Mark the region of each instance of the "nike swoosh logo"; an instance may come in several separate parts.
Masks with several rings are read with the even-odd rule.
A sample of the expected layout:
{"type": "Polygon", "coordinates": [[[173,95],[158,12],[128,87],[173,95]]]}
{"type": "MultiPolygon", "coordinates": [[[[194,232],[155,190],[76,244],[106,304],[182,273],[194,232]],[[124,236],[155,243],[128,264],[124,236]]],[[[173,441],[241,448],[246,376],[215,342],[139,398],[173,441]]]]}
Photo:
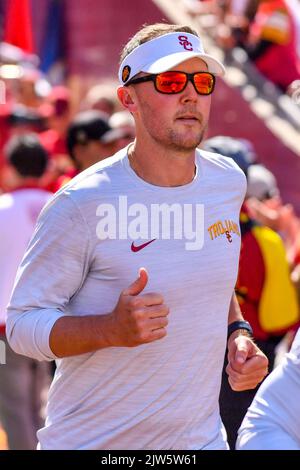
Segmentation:
{"type": "Polygon", "coordinates": [[[141,245],[137,246],[134,245],[134,243],[133,241],[131,245],[131,249],[133,252],[137,252],[143,249],[148,245],[157,239],[152,239],[154,240],[151,240],[141,245]]]}

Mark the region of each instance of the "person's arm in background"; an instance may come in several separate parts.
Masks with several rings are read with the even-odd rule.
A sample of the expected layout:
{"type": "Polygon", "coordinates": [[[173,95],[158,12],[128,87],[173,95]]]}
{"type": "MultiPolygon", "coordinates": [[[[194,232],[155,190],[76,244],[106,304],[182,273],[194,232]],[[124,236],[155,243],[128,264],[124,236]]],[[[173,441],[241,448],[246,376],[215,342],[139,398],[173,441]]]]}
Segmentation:
{"type": "Polygon", "coordinates": [[[17,275],[17,280],[8,310],[7,327],[7,338],[15,352],[40,360],[50,360],[62,357],[80,354],[111,346],[132,346],[162,338],[166,333],[168,308],[163,304],[162,296],[158,294],[147,294],[139,295],[147,284],[148,278],[146,270],[141,270],[139,278],[122,292],[118,302],[118,295],[116,295],[116,306],[112,312],[102,312],[101,307],[101,299],[99,299],[99,315],[89,315],[89,311],[83,312],[84,316],[76,317],[65,313],[70,300],[82,286],[88,273],[93,250],[90,239],[89,228],[79,210],[69,196],[62,194],[57,196],[43,211],[40,217],[34,234],[17,275]]]}
{"type": "MultiPolygon", "coordinates": [[[[227,345],[228,349],[228,363],[226,370],[231,388],[236,391],[241,391],[255,388],[263,379],[268,374],[268,359],[260,349],[256,345],[246,330],[238,329],[229,336],[227,345]]],[[[230,304],[228,319],[228,325],[229,325],[236,321],[242,321],[244,320],[235,294],[233,294],[230,304]]]]}
{"type": "Polygon", "coordinates": [[[297,255],[297,251],[299,251],[300,241],[300,220],[296,215],[294,207],[290,204],[282,204],[280,198],[272,198],[268,200],[262,201],[252,197],[247,199],[247,208],[251,217],[260,223],[261,225],[265,225],[275,231],[280,233],[286,248],[288,261],[292,268],[294,267],[294,260],[297,255]]]}

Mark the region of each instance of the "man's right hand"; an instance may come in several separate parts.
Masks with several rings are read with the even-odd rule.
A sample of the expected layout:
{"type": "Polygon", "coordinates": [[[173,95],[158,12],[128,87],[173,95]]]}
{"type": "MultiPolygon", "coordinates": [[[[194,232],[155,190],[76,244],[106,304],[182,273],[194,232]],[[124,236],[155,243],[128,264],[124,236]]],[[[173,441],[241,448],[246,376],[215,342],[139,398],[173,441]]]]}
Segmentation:
{"type": "Polygon", "coordinates": [[[100,315],[72,316],[68,315],[60,317],[53,325],[49,338],[49,346],[54,355],[59,358],[82,354],[110,347],[132,347],[158,340],[166,336],[167,318],[169,311],[160,293],[142,293],[148,282],[148,272],[142,267],[139,272],[139,277],[126,289],[121,293],[117,305],[111,313],[100,315]]]}
{"type": "Polygon", "coordinates": [[[148,274],[145,268],[140,268],[139,272],[139,276],[127,289],[123,290],[119,298],[117,305],[110,315],[110,320],[111,326],[109,334],[109,342],[111,346],[120,347],[132,347],[147,343],[152,342],[165,337],[167,333],[166,328],[168,324],[168,320],[169,308],[164,304],[164,300],[161,294],[153,293],[142,294],[148,282],[148,274]]]}

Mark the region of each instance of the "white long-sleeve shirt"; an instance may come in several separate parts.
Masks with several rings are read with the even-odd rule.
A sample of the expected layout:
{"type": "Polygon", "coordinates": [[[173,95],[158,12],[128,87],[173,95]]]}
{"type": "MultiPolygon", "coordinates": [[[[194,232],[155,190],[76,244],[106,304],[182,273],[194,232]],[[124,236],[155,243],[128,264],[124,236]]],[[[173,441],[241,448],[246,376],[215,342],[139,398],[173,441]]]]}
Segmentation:
{"type": "Polygon", "coordinates": [[[147,267],[149,282],[144,292],[160,292],[170,309],[168,335],[162,340],[132,348],[113,347],[58,360],[56,374],[49,394],[48,415],[45,427],[38,432],[41,449],[181,449],[226,448],[218,408],[218,398],[225,347],[229,306],[236,279],[240,246],[239,212],[246,188],[245,177],[231,159],[201,151],[196,152],[197,173],[192,183],[179,187],[157,187],[143,181],[131,170],[125,148],[115,156],[90,168],[77,177],[57,194],[39,218],[38,225],[18,274],[17,283],[8,312],[8,334],[11,345],[19,353],[45,360],[55,358],[49,346],[49,335],[55,321],[63,315],[83,316],[104,314],[113,310],[121,291],[134,281],[141,266],[147,267]],[[149,214],[159,204],[165,204],[165,208],[177,204],[179,218],[170,223],[170,237],[163,239],[162,234],[167,224],[167,216],[162,217],[163,223],[155,237],[149,214]],[[189,214],[198,206],[197,233],[199,249],[195,250],[188,224],[189,214]],[[183,238],[180,238],[180,210],[184,221],[183,238]],[[132,249],[132,243],[138,247],[153,239],[151,243],[137,251],[132,249]],[[116,225],[109,228],[104,222],[108,222],[115,219],[116,225]],[[102,239],[106,230],[110,235],[109,239],[102,239]]]}

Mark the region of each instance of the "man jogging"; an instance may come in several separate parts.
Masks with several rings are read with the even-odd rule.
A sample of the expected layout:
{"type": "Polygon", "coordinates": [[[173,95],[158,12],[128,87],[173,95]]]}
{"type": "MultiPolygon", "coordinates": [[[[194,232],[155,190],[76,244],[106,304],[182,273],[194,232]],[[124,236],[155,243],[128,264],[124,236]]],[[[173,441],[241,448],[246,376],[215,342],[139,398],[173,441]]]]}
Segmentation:
{"type": "Polygon", "coordinates": [[[267,374],[267,360],[249,337],[250,326],[243,320],[233,293],[237,272],[240,246],[239,213],[246,187],[245,176],[229,158],[197,150],[205,132],[216,75],[224,73],[223,65],[204,52],[200,38],[189,27],[157,24],[143,28],[126,45],[121,56],[119,98],[125,108],[132,113],[136,124],[136,141],[113,156],[83,172],[59,192],[41,215],[36,231],[20,269],[17,283],[8,312],[8,338],[17,352],[43,360],[57,359],[57,371],[50,391],[46,426],[37,433],[41,449],[223,449],[227,447],[218,407],[218,398],[228,325],[229,381],[236,390],[254,387],[267,374]]]}

